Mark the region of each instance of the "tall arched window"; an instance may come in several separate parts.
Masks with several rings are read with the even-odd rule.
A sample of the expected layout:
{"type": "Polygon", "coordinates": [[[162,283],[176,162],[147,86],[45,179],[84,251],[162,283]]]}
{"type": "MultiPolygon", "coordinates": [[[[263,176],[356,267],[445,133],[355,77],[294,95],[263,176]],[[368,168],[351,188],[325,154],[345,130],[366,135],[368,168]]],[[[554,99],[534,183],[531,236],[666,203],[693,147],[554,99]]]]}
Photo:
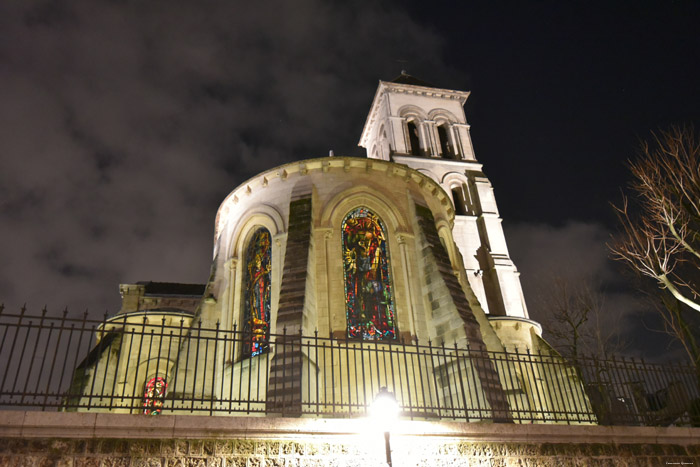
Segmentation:
{"type": "Polygon", "coordinates": [[[413,155],[417,156],[421,154],[420,141],[419,137],[418,128],[415,121],[412,120],[407,122],[407,127],[410,147],[408,152],[413,155]]]}
{"type": "Polygon", "coordinates": [[[386,231],[382,222],[377,215],[365,207],[359,207],[350,212],[342,222],[342,239],[347,327],[347,335],[351,338],[360,338],[368,340],[393,339],[397,338],[392,283],[390,273],[388,248],[386,240],[386,231]]]}
{"type": "Polygon", "coordinates": [[[452,146],[449,139],[448,135],[448,131],[447,124],[442,124],[437,127],[439,139],[441,147],[442,157],[450,160],[453,156],[452,146]]]}
{"type": "Polygon", "coordinates": [[[267,350],[269,345],[271,294],[271,237],[269,231],[264,228],[260,228],[254,233],[249,242],[245,253],[244,301],[243,317],[245,342],[243,351],[244,355],[256,356],[267,350]]]}
{"type": "Polygon", "coordinates": [[[166,381],[163,377],[158,376],[152,378],[146,383],[144,391],[143,413],[146,415],[160,415],[162,410],[164,400],[166,391],[168,385],[166,381]]]}

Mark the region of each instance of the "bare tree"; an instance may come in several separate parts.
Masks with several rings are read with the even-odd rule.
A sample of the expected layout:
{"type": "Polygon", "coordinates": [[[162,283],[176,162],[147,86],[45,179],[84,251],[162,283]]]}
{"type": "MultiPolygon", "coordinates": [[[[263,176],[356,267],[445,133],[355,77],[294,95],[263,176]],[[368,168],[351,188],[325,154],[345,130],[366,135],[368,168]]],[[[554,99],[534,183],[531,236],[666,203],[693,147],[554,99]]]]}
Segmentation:
{"type": "Polygon", "coordinates": [[[650,142],[643,143],[638,158],[628,164],[634,179],[631,185],[632,202],[624,195],[621,206],[615,206],[622,229],[620,234],[610,246],[615,259],[621,260],[641,276],[652,279],[660,290],[658,296],[664,308],[658,308],[665,322],[666,330],[678,338],[695,364],[700,363],[698,348],[691,328],[682,313],[684,308],[700,313],[700,183],[700,144],[692,127],[672,127],[671,129],[654,134],[650,142]]]}
{"type": "Polygon", "coordinates": [[[542,298],[542,308],[546,314],[544,322],[548,340],[562,355],[574,361],[585,355],[606,358],[624,349],[625,345],[619,333],[620,328],[614,321],[620,317],[607,315],[604,324],[605,306],[604,295],[600,293],[590,280],[579,281],[574,284],[562,277],[555,277],[552,281],[552,287],[549,294],[542,298]]]}
{"type": "Polygon", "coordinates": [[[656,308],[663,320],[664,327],[663,332],[676,339],[681,345],[683,349],[690,359],[694,364],[696,368],[700,369],[700,350],[696,336],[697,324],[700,320],[698,315],[690,316],[685,313],[690,312],[684,305],[669,293],[662,291],[654,302],[656,308]]]}
{"type": "Polygon", "coordinates": [[[637,212],[631,208],[629,198],[624,197],[621,206],[615,206],[622,229],[621,236],[610,246],[615,258],[624,261],[637,272],[656,281],[660,288],[668,291],[679,301],[694,310],[700,312],[700,292],[697,281],[697,272],[700,267],[700,143],[696,138],[692,128],[673,128],[653,135],[652,143],[643,143],[638,160],[629,163],[634,180],[631,185],[637,212]]]}

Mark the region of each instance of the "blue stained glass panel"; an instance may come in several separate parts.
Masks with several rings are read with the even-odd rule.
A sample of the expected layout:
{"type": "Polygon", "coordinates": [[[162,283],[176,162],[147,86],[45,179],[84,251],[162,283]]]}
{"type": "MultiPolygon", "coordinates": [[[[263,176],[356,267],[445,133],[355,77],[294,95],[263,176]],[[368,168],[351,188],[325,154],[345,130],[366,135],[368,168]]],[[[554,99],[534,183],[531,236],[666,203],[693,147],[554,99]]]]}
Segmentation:
{"type": "Polygon", "coordinates": [[[246,338],[246,342],[250,342],[250,347],[244,352],[251,356],[258,355],[267,350],[269,345],[271,294],[271,239],[269,231],[264,228],[260,228],[254,233],[247,247],[245,259],[245,270],[244,331],[246,338]]]}

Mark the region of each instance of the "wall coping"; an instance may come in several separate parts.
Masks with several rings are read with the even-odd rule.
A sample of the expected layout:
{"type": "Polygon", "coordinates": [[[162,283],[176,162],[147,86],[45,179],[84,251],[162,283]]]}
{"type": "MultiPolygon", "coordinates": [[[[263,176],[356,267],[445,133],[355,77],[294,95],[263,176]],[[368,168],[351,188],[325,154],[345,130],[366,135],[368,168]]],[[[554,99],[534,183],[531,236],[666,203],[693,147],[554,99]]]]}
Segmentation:
{"type": "MultiPolygon", "coordinates": [[[[71,413],[24,411],[0,411],[0,438],[70,438],[161,439],[165,438],[188,439],[284,439],[314,437],[360,436],[377,427],[369,419],[350,419],[214,416],[190,415],[170,415],[152,416],[105,413],[71,413]]],[[[513,443],[631,444],[700,445],[700,428],[680,427],[637,427],[581,425],[472,423],[415,421],[401,420],[392,429],[392,436],[446,438],[459,441],[513,443]]]]}

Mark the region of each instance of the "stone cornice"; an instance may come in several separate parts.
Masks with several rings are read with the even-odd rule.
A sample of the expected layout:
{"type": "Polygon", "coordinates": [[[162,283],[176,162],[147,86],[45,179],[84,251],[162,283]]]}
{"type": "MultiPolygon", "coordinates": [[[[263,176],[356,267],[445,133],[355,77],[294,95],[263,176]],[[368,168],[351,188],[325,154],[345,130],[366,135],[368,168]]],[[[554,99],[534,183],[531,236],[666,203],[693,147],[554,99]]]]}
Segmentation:
{"type": "Polygon", "coordinates": [[[438,183],[427,176],[403,164],[375,159],[352,157],[343,157],[335,156],[297,161],[273,168],[257,175],[241,184],[228,195],[221,204],[216,214],[214,242],[215,246],[223,227],[224,221],[233,206],[250,196],[255,192],[266,189],[270,184],[284,182],[290,179],[320,172],[325,173],[331,170],[341,170],[345,172],[358,171],[391,177],[403,178],[406,183],[413,182],[428,195],[436,199],[441,204],[446,207],[450,222],[453,222],[454,216],[451,200],[438,183]]]}
{"type": "Polygon", "coordinates": [[[434,166],[449,167],[465,171],[474,172],[482,172],[483,164],[477,161],[463,160],[455,160],[422,156],[414,156],[408,155],[404,156],[395,154],[393,157],[396,162],[402,163],[419,162],[428,166],[434,166]]]}
{"type": "MultiPolygon", "coordinates": [[[[267,439],[298,439],[310,436],[346,437],[362,435],[368,428],[368,420],[361,418],[351,419],[207,416],[195,415],[163,415],[152,417],[134,414],[34,412],[30,411],[0,411],[0,438],[68,438],[91,439],[100,438],[123,439],[267,439]]],[[[535,424],[509,424],[440,422],[400,420],[392,430],[392,437],[439,438],[477,442],[518,443],[629,444],[656,444],[697,445],[700,438],[700,428],[535,424]]]]}
{"type": "Polygon", "coordinates": [[[387,92],[402,93],[424,96],[431,97],[447,98],[457,100],[464,104],[471,93],[468,91],[462,91],[422,86],[380,81],[380,86],[385,87],[387,92]]]}

